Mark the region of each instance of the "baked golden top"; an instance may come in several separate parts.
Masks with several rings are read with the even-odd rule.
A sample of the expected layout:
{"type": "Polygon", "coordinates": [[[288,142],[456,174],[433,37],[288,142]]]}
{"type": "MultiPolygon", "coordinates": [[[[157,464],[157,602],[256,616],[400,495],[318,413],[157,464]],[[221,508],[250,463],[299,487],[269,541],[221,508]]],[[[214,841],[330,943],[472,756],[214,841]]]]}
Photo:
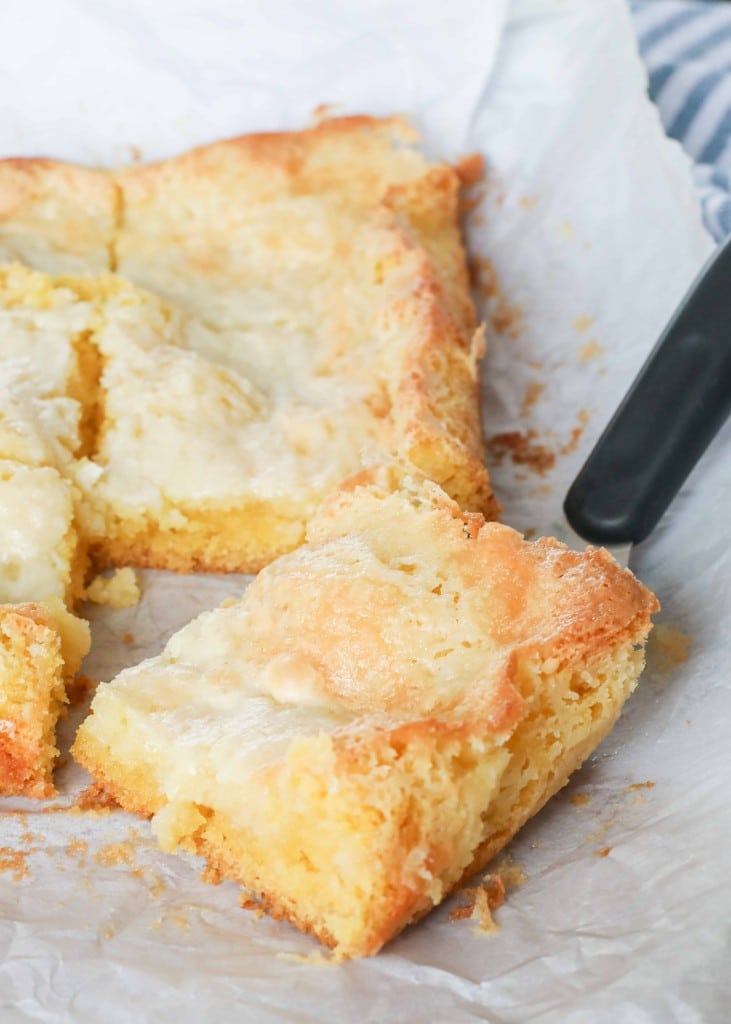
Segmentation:
{"type": "Polygon", "coordinates": [[[351,458],[335,461],[341,477],[357,468],[362,446],[372,444],[371,431],[354,430],[349,418],[356,388],[356,404],[367,402],[370,420],[380,419],[377,435],[388,434],[385,449],[405,455],[467,507],[492,515],[496,510],[483,460],[475,367],[484,347],[470,298],[458,217],[459,176],[452,167],[428,163],[413,146],[413,133],[398,119],[377,120],[363,117],[329,121],[309,131],[244,137],[210,145],[160,163],[109,173],[46,161],[0,161],[0,260],[18,259],[48,273],[112,270],[162,297],[197,323],[184,344],[206,359],[236,373],[267,400],[293,411],[293,428],[302,439],[302,473],[309,476],[308,449],[347,444],[347,434],[353,433],[351,458]],[[324,403],[335,416],[323,423],[319,411],[324,403]]]}
{"type": "Polygon", "coordinates": [[[463,512],[433,483],[394,467],[365,472],[327,503],[311,524],[308,543],[261,572],[241,600],[199,617],[171,640],[162,655],[126,671],[99,691],[94,706],[120,698],[149,714],[148,728],[188,736],[184,745],[209,751],[210,757],[244,759],[249,768],[283,752],[283,744],[324,730],[342,736],[408,724],[411,729],[440,727],[506,736],[522,715],[522,701],[513,681],[521,658],[551,658],[557,670],[646,635],[657,601],[636,579],[601,550],[578,554],[551,540],[528,542],[513,530],[463,512]]]}
{"type": "Polygon", "coordinates": [[[554,541],[527,542],[515,531],[463,512],[438,486],[401,464],[365,471],[342,487],[311,520],[307,543],[262,570],[242,599],[203,614],[171,638],[163,652],[99,686],[72,753],[125,808],[153,818],[152,827],[164,849],[194,849],[259,895],[265,907],[310,931],[345,955],[368,955],[441,899],[467,872],[479,869],[560,786],[610,729],[639,674],[655,599],[604,552],[573,553],[554,541]]]}

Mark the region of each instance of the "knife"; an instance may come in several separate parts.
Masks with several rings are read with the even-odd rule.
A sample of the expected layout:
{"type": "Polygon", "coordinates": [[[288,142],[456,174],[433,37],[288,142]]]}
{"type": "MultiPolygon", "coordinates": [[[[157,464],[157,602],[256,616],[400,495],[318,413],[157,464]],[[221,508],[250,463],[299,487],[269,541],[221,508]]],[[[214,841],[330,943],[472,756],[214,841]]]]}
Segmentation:
{"type": "Polygon", "coordinates": [[[731,412],[731,238],[712,255],[679,306],[569,490],[563,506],[565,521],[555,524],[555,534],[572,548],[583,549],[587,543],[606,547],[622,565],[627,566],[632,545],[639,543],[650,534],[731,412]]]}

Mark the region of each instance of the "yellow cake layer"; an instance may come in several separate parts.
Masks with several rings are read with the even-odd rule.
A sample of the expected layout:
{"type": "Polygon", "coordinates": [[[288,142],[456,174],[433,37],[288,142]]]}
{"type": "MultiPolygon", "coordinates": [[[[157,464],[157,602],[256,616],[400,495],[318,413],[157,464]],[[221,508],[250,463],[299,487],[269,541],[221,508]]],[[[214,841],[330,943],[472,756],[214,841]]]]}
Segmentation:
{"type": "Polygon", "coordinates": [[[440,488],[422,477],[394,467],[364,472],[344,485],[312,519],[306,544],[263,570],[241,600],[202,616],[173,637],[162,654],[101,685],[75,743],[73,754],[127,809],[153,817],[153,828],[165,849],[194,849],[259,896],[265,909],[288,918],[347,956],[368,955],[442,899],[467,873],[481,867],[560,786],[612,727],[641,670],[655,598],[603,551],[572,552],[554,541],[525,542],[516,532],[462,511],[440,488]]]}
{"type": "Polygon", "coordinates": [[[47,797],[55,794],[52,778],[53,765],[58,752],[55,745],[55,728],[60,711],[66,700],[63,677],[63,665],[60,636],[52,616],[40,605],[27,603],[15,605],[0,604],[0,793],[36,797],[47,797]]]}

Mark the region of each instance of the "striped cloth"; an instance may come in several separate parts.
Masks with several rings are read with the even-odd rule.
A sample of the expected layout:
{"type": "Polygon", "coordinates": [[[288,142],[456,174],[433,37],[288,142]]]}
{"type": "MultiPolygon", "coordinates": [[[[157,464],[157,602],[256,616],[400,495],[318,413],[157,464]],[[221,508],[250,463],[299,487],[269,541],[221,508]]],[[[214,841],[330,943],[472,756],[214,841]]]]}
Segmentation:
{"type": "Polygon", "coordinates": [[[717,241],[731,233],[731,4],[717,0],[630,0],[641,53],[648,70],[650,96],[658,107],[667,133],[679,141],[695,162],[694,173],[707,228],[717,241]]]}

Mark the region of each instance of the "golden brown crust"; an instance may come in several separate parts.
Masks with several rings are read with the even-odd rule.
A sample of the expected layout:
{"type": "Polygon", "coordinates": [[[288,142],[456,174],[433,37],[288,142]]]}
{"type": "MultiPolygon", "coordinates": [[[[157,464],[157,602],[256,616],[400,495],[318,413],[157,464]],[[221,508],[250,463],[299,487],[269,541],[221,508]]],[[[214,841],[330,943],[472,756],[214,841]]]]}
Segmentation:
{"type": "Polygon", "coordinates": [[[177,635],[163,654],[100,688],[72,753],[128,809],[154,817],[153,827],[165,849],[181,847],[203,853],[221,873],[244,884],[276,917],[285,917],[347,956],[369,955],[443,898],[466,874],[483,866],[546,801],[609,731],[637,680],[655,598],[603,551],[571,552],[555,541],[527,542],[516,532],[463,510],[432,482],[399,464],[363,471],[334,494],[310,523],[308,543],[260,572],[243,599],[196,620],[177,635]]]}
{"type": "Polygon", "coordinates": [[[54,745],[55,724],[65,697],[63,683],[60,639],[53,620],[45,608],[37,604],[28,603],[15,605],[0,605],[0,794],[42,798],[56,795],[52,780],[52,770],[57,751],[54,745]]]}
{"type": "MultiPolygon", "coordinates": [[[[459,231],[459,174],[449,166],[429,165],[412,146],[415,134],[403,119],[359,116],[324,121],[310,130],[244,136],[207,145],[158,163],[108,173],[47,160],[0,160],[0,258],[16,258],[50,272],[114,269],[203,316],[209,326],[225,331],[238,321],[230,307],[249,271],[238,254],[247,247],[251,211],[273,209],[283,202],[312,202],[314,211],[336,209],[343,235],[327,257],[330,274],[342,261],[354,232],[370,225],[382,234],[381,249],[351,256],[353,278],[326,300],[320,315],[342,320],[342,330],[371,334],[373,325],[353,323],[350,314],[333,308],[333,299],[366,282],[374,272],[368,260],[395,267],[397,274],[380,316],[385,331],[382,354],[374,351],[371,362],[386,360],[370,405],[384,418],[379,430],[389,433],[388,452],[407,456],[463,504],[494,519],[498,511],[484,464],[476,368],[483,346],[469,292],[464,251],[459,231]]],[[[271,505],[272,533],[284,539],[254,549],[262,529],[242,530],[242,558],[198,549],[173,558],[174,535],[153,544],[140,535],[130,537],[130,553],[142,566],[250,570],[297,544],[302,530],[282,526],[275,503],[271,505]]],[[[103,419],[97,394],[85,405],[81,449],[89,455],[103,419]]],[[[287,237],[275,224],[264,242],[279,252],[278,267],[286,267],[287,237]]],[[[120,540],[104,561],[123,564],[125,544],[120,540]]],[[[203,537],[208,530],[204,521],[193,532],[203,537]]],[[[99,376],[99,362],[85,376],[99,376]]],[[[353,449],[353,469],[360,455],[353,449]]]]}

